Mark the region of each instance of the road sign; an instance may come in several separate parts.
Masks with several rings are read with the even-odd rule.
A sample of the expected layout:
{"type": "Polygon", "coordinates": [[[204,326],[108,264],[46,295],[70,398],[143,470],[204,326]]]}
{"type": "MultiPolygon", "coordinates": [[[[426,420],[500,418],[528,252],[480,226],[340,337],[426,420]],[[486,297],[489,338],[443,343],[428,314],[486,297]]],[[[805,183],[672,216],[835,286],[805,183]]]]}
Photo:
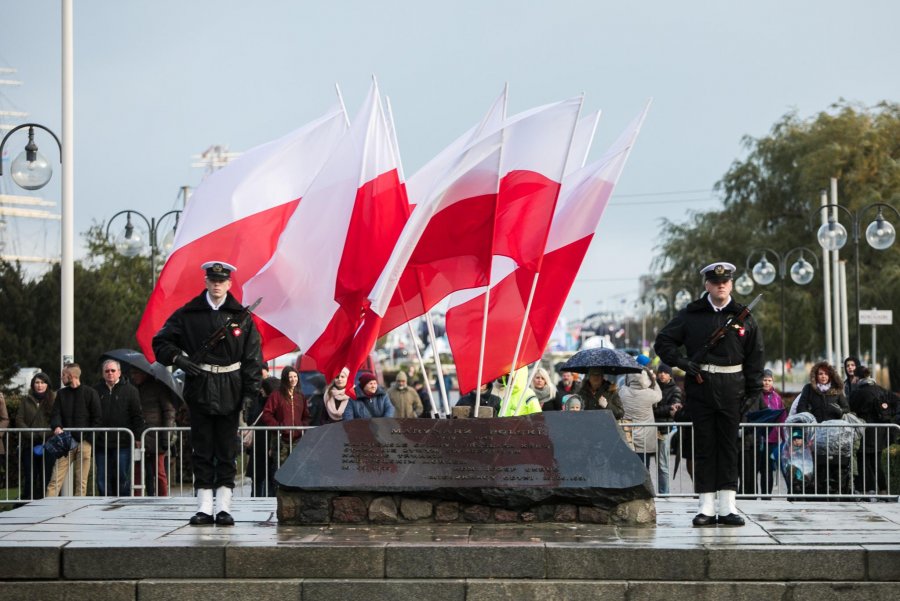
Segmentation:
{"type": "Polygon", "coordinates": [[[860,310],[859,315],[859,323],[862,325],[892,325],[892,310],[860,310]]]}

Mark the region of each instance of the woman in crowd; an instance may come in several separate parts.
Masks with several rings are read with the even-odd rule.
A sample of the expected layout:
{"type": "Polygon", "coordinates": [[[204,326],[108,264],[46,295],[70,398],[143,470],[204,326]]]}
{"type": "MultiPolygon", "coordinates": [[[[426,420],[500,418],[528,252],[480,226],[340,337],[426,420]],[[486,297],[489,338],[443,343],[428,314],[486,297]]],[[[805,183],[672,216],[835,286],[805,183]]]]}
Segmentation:
{"type": "Polygon", "coordinates": [[[383,417],[392,418],[395,414],[394,407],[383,388],[379,385],[376,376],[367,372],[360,375],[358,379],[359,383],[355,389],[356,399],[350,399],[347,404],[343,416],[345,422],[355,419],[378,418],[383,417]]]}
{"type": "MultiPolygon", "coordinates": [[[[263,410],[260,420],[264,426],[308,426],[310,422],[310,415],[306,399],[298,387],[299,381],[299,374],[295,368],[287,366],[283,369],[281,375],[281,387],[270,395],[263,410]]],[[[303,433],[303,430],[283,430],[278,438],[270,439],[270,445],[277,441],[277,455],[279,459],[278,466],[282,465],[303,433]]]]}
{"type": "Polygon", "coordinates": [[[615,419],[620,420],[624,415],[624,411],[619,397],[618,388],[615,384],[604,379],[602,368],[590,368],[587,376],[582,382],[577,393],[583,400],[583,410],[608,409],[612,411],[615,419]]]}
{"type": "MultiPolygon", "coordinates": [[[[662,393],[653,374],[648,367],[643,367],[641,372],[627,375],[625,379],[625,385],[618,393],[624,410],[624,419],[633,423],[655,423],[653,408],[662,398],[662,393]]],[[[657,452],[657,427],[633,427],[632,436],[633,448],[642,458],[645,464],[649,468],[651,459],[657,452]]]]}
{"type": "Polygon", "coordinates": [[[541,406],[542,411],[560,410],[561,408],[556,403],[556,398],[557,390],[555,385],[550,381],[550,377],[546,369],[542,367],[538,367],[532,379],[532,388],[541,406]]]}
{"type": "Polygon", "coordinates": [[[814,364],[810,372],[810,381],[804,387],[795,402],[796,413],[807,412],[812,414],[818,422],[840,418],[849,411],[849,405],[843,391],[843,384],[835,369],[826,360],[814,364]]]}
{"type": "MultiPolygon", "coordinates": [[[[22,464],[21,499],[42,499],[54,465],[46,463],[41,448],[40,455],[34,453],[34,447],[43,444],[46,434],[37,432],[28,432],[21,435],[20,443],[22,464]]],[[[48,429],[55,401],[55,393],[50,387],[50,379],[46,373],[39,372],[32,378],[27,396],[23,398],[16,416],[15,428],[37,428],[48,429]]]]}
{"type": "Polygon", "coordinates": [[[338,422],[342,420],[350,398],[346,392],[346,388],[349,375],[349,370],[345,367],[339,374],[326,388],[324,395],[325,415],[322,423],[326,424],[338,422]]]}
{"type": "Polygon", "coordinates": [[[782,428],[776,424],[783,423],[787,417],[782,397],[774,388],[774,380],[772,371],[767,369],[763,373],[762,383],[763,387],[762,400],[763,408],[773,410],[783,410],[781,415],[775,423],[770,426],[767,436],[765,429],[760,429],[757,439],[757,448],[755,468],[759,478],[759,485],[758,492],[771,494],[778,467],[777,456],[780,440],[779,434],[782,428]]]}

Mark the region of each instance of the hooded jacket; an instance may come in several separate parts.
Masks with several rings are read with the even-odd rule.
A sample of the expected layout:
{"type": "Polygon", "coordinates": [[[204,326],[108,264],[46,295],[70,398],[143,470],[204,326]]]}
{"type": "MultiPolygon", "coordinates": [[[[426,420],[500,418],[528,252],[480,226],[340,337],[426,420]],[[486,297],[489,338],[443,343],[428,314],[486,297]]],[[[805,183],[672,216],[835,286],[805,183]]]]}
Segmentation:
{"type": "Polygon", "coordinates": [[[528,385],[528,371],[527,367],[522,367],[514,373],[512,390],[506,410],[498,416],[502,417],[519,416],[542,412],[540,403],[535,393],[528,385]]]}
{"type": "Polygon", "coordinates": [[[372,396],[367,396],[363,391],[362,387],[357,385],[355,388],[356,399],[350,398],[344,411],[343,416],[343,421],[348,421],[354,419],[363,419],[383,417],[392,418],[396,415],[393,405],[382,387],[380,385],[372,396]]]}
{"type": "MultiPolygon", "coordinates": [[[[654,423],[653,407],[662,399],[662,392],[659,386],[654,384],[646,369],[639,373],[626,375],[625,386],[619,390],[619,395],[624,411],[624,418],[636,423],[654,423]]],[[[656,440],[657,429],[653,427],[636,427],[633,431],[633,438],[634,450],[639,453],[655,453],[657,449],[656,440]]]]}

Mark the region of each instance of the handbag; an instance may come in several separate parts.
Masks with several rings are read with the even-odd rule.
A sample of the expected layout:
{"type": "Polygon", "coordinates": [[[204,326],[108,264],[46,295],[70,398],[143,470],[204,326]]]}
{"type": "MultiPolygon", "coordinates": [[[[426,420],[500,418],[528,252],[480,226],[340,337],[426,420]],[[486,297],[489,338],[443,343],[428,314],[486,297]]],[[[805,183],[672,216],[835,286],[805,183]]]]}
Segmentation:
{"type": "MultiPolygon", "coordinates": [[[[254,430],[247,429],[241,433],[242,441],[242,445],[244,449],[250,449],[253,443],[254,435],[254,430]]],[[[261,412],[250,426],[251,427],[256,425],[259,421],[261,417],[262,413],[261,412]]]]}

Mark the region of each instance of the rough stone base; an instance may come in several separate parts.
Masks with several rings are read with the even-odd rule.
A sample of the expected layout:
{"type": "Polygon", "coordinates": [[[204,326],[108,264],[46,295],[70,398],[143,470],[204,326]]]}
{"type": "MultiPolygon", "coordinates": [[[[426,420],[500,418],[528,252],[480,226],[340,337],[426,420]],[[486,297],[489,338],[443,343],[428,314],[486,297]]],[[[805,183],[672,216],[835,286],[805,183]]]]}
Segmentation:
{"type": "Polygon", "coordinates": [[[368,492],[348,493],[296,491],[280,489],[277,494],[279,524],[289,525],[314,525],[340,523],[371,524],[428,523],[501,523],[570,522],[605,524],[656,525],[656,509],[654,499],[644,499],[625,502],[609,510],[586,506],[577,506],[570,503],[544,504],[517,510],[407,495],[376,495],[368,492]]]}

